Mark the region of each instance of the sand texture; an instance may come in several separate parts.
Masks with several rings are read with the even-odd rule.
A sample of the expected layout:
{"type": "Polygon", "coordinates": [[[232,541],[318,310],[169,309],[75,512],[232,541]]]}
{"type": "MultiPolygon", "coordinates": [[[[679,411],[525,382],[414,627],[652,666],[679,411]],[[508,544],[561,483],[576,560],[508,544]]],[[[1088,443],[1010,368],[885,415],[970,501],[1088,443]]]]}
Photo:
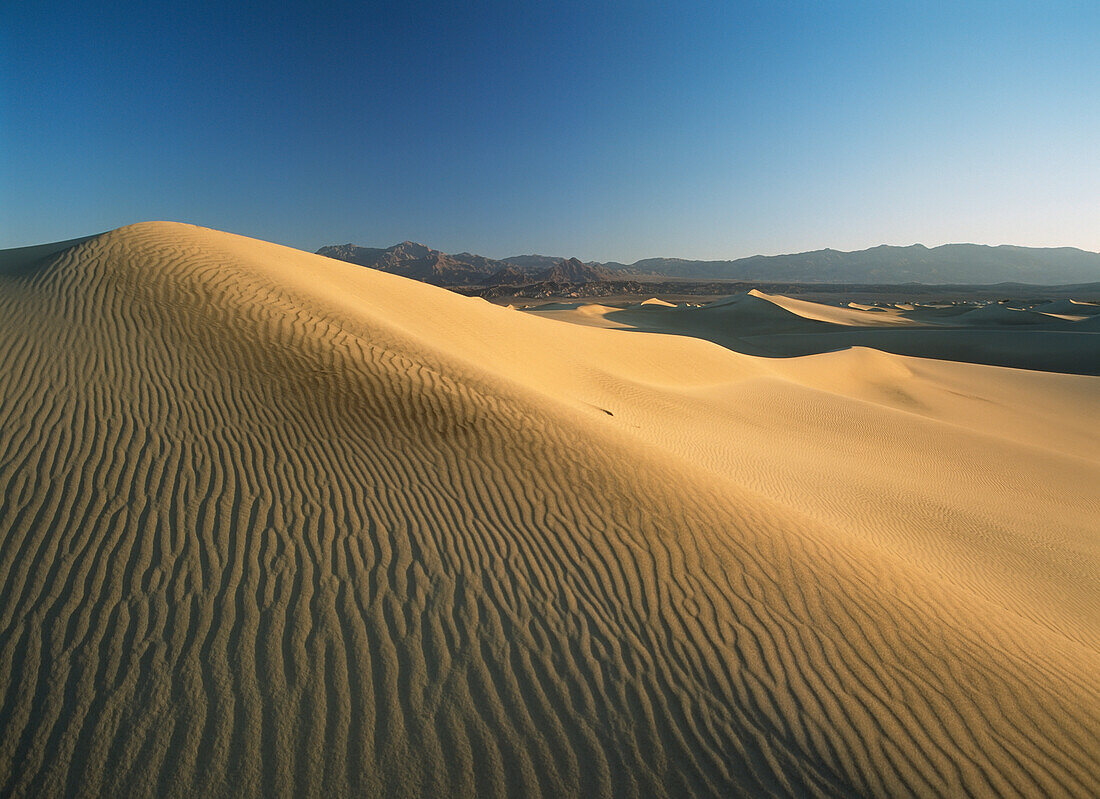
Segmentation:
{"type": "Polygon", "coordinates": [[[752,296],[709,308],[572,309],[584,325],[517,311],[355,265],[198,227],[148,222],[78,242],[0,254],[0,795],[51,796],[1094,796],[1100,794],[1100,433],[1100,378],[907,357],[861,347],[794,358],[765,358],[721,346],[733,313],[746,331],[800,332],[802,323],[852,329],[857,313],[895,337],[916,326],[903,309],[875,312],[752,296]],[[675,328],[689,312],[709,340],[675,328]]]}

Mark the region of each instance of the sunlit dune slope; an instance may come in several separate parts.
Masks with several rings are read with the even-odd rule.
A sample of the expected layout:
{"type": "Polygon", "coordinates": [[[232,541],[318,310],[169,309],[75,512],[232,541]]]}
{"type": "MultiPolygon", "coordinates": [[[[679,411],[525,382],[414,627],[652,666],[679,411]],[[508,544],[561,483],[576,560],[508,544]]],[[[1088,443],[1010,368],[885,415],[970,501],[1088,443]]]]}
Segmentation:
{"type": "Polygon", "coordinates": [[[230,796],[1094,795],[1100,792],[1097,599],[1097,378],[928,362],[860,349],[786,361],[752,358],[697,339],[561,324],[339,261],[191,226],[148,222],[50,251],[5,253],[0,264],[0,794],[29,795],[230,796]]]}
{"type": "Polygon", "coordinates": [[[859,308],[850,307],[844,308],[796,299],[780,295],[771,295],[755,290],[748,291],[748,295],[765,301],[805,319],[845,326],[913,326],[916,322],[900,314],[895,310],[888,310],[866,306],[859,308]]]}

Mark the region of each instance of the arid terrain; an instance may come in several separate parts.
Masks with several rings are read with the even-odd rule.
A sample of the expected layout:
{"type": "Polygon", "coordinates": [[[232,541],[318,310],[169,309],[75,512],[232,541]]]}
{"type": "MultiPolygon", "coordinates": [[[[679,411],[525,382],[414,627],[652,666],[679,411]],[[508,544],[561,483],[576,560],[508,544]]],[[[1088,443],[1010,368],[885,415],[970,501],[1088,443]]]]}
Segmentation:
{"type": "Polygon", "coordinates": [[[1045,303],[822,303],[754,290],[695,305],[663,298],[602,305],[573,299],[523,311],[347,262],[195,226],[161,222],[137,224],[83,240],[0,252],[0,796],[960,796],[1089,797],[1100,792],[1100,308],[1081,297],[1045,303]]]}

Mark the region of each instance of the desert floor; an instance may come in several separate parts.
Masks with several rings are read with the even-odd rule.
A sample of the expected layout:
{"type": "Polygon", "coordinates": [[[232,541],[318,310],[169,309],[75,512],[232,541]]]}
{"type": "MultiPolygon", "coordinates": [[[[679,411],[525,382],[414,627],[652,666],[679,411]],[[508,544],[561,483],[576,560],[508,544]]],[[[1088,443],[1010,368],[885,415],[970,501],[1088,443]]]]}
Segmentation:
{"type": "Polygon", "coordinates": [[[316,255],[190,225],[146,222],[90,238],[0,254],[0,795],[191,796],[1100,796],[1100,307],[1067,301],[1033,308],[828,305],[751,292],[708,304],[552,305],[524,312],[316,255]]]}

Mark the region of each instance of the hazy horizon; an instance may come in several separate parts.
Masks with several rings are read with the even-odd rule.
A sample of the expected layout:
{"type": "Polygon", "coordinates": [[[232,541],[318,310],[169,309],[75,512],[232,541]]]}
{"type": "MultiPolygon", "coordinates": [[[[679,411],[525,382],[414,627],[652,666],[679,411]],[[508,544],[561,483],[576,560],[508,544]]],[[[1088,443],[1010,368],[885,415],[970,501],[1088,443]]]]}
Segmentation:
{"type": "Polygon", "coordinates": [[[403,240],[385,244],[366,242],[328,242],[308,251],[312,252],[324,246],[351,245],[369,248],[388,249],[408,241],[450,254],[468,253],[498,260],[506,260],[512,257],[534,256],[558,258],[577,258],[585,262],[622,263],[627,265],[640,261],[656,259],[676,259],[706,261],[731,261],[760,256],[771,257],[827,251],[848,253],[883,247],[899,248],[922,247],[932,250],[942,247],[963,245],[992,248],[1005,247],[1015,247],[1031,249],[1076,249],[1092,254],[1100,254],[1098,251],[1064,245],[1037,246],[1016,244],[1008,242],[993,244],[969,241],[952,241],[931,245],[920,242],[898,244],[886,242],[848,250],[825,246],[815,247],[797,251],[755,252],[730,256],[703,256],[692,258],[677,254],[664,253],[647,255],[627,260],[619,258],[598,259],[570,253],[519,251],[498,255],[475,249],[442,250],[430,241],[403,240]]]}
{"type": "Polygon", "coordinates": [[[306,4],[248,11],[200,4],[84,6],[49,15],[32,2],[13,9],[0,35],[0,84],[10,110],[0,128],[0,248],[71,238],[147,219],[184,221],[311,250],[328,243],[421,241],[446,252],[567,254],[598,261],[667,257],[713,260],[824,249],[851,251],[894,242],[1010,244],[1100,251],[1100,153],[1094,145],[1100,105],[1091,77],[1100,71],[1100,7],[1082,4],[969,3],[942,9],[857,4],[562,4],[553,7],[484,3],[469,11],[433,3],[336,8],[320,22],[306,4]]]}
{"type": "MultiPolygon", "coordinates": [[[[329,241],[313,246],[308,245],[294,247],[310,253],[327,246],[351,245],[376,249],[389,249],[405,242],[419,244],[447,254],[467,253],[497,260],[505,260],[516,257],[533,256],[559,258],[576,258],[585,262],[633,264],[639,261],[659,259],[675,259],[705,261],[734,261],[758,256],[771,257],[827,251],[849,253],[884,247],[898,248],[923,247],[930,250],[948,246],[965,245],[990,248],[1013,247],[1032,249],[1075,249],[1091,254],[1100,254],[1100,250],[1091,250],[1070,245],[1023,245],[1010,242],[992,243],[969,241],[950,241],[934,244],[915,242],[904,244],[885,242],[852,249],[844,249],[828,246],[818,246],[796,251],[754,252],[735,255],[719,255],[690,257],[674,253],[651,254],[629,259],[611,257],[603,259],[591,258],[583,254],[555,252],[516,251],[500,254],[476,248],[443,249],[430,240],[403,239],[387,243],[364,241],[329,241]]],[[[66,235],[59,238],[1,247],[0,250],[16,249],[97,235],[115,229],[111,228],[86,233],[66,235]]],[[[120,226],[158,221],[187,221],[183,220],[163,220],[141,219],[120,226]]],[[[273,243],[286,244],[275,238],[267,238],[260,236],[249,236],[273,243]]],[[[206,225],[200,225],[213,229],[247,236],[247,234],[206,225]]]]}

